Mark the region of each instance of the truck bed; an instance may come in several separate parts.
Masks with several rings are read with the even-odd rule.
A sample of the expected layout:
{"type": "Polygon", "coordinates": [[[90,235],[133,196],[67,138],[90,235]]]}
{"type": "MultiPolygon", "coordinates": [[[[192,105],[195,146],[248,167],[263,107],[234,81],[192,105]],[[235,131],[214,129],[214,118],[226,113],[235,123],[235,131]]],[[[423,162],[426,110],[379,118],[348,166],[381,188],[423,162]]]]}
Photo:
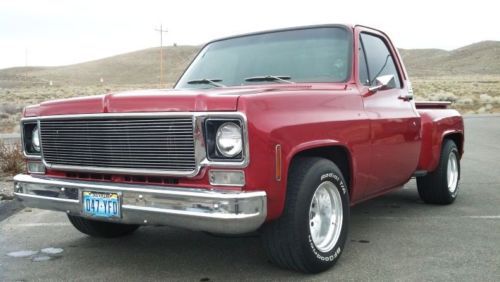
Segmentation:
{"type": "Polygon", "coordinates": [[[416,108],[419,109],[447,109],[450,104],[451,106],[451,102],[445,101],[415,101],[416,108]]]}

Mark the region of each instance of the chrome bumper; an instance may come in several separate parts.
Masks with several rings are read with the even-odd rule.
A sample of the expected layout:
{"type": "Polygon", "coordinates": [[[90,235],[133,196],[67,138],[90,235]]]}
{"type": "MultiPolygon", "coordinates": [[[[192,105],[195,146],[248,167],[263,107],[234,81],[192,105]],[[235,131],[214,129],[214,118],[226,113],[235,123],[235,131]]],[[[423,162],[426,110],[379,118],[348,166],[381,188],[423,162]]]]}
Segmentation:
{"type": "Polygon", "coordinates": [[[240,192],[204,190],[205,189],[176,188],[159,186],[122,184],[98,182],[67,180],[20,174],[14,177],[15,195],[28,207],[38,208],[65,212],[74,215],[83,216],[81,200],[82,191],[87,190],[91,191],[116,192],[121,193],[122,211],[121,218],[112,220],[116,222],[131,224],[138,224],[167,225],[217,233],[236,234],[254,231],[261,226],[267,216],[266,201],[266,195],[265,191],[240,192]]]}

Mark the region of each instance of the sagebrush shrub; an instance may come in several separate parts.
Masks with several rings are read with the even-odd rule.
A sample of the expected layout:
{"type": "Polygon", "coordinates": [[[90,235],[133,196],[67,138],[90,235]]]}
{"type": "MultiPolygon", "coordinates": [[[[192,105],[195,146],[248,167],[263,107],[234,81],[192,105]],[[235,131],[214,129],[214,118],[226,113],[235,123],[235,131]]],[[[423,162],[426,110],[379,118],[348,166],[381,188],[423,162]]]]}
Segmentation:
{"type": "Polygon", "coordinates": [[[7,144],[0,140],[0,171],[7,174],[13,175],[22,172],[24,169],[24,157],[22,151],[21,145],[19,143],[11,144],[7,144]]]}

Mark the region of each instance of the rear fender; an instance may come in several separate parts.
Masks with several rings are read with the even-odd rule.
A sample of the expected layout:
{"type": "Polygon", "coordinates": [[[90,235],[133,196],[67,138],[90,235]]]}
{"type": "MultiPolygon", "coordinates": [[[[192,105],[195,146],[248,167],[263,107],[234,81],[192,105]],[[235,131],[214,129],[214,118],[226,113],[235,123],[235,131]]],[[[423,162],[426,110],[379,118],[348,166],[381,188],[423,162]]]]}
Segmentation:
{"type": "Polygon", "coordinates": [[[443,109],[435,110],[419,110],[422,121],[421,126],[422,142],[418,167],[417,170],[430,171],[434,171],[437,167],[439,160],[443,141],[448,137],[458,143],[457,146],[460,152],[461,157],[463,153],[464,127],[462,118],[458,112],[454,110],[443,109]]]}

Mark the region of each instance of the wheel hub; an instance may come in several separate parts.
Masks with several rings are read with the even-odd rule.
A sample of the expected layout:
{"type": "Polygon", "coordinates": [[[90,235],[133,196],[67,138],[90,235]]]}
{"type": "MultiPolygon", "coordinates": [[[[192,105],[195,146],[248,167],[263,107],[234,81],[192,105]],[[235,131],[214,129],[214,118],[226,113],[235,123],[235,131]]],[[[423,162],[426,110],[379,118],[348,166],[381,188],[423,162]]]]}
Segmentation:
{"type": "Polygon", "coordinates": [[[318,186],[311,201],[309,213],[309,227],[312,240],[317,249],[323,252],[328,252],[334,247],[340,236],[342,225],[343,216],[342,201],[338,188],[331,181],[325,181],[318,186]]]}
{"type": "Polygon", "coordinates": [[[456,154],[454,152],[450,152],[447,167],[447,180],[448,188],[451,193],[453,193],[456,191],[458,184],[459,170],[458,166],[458,162],[456,154]]]}

